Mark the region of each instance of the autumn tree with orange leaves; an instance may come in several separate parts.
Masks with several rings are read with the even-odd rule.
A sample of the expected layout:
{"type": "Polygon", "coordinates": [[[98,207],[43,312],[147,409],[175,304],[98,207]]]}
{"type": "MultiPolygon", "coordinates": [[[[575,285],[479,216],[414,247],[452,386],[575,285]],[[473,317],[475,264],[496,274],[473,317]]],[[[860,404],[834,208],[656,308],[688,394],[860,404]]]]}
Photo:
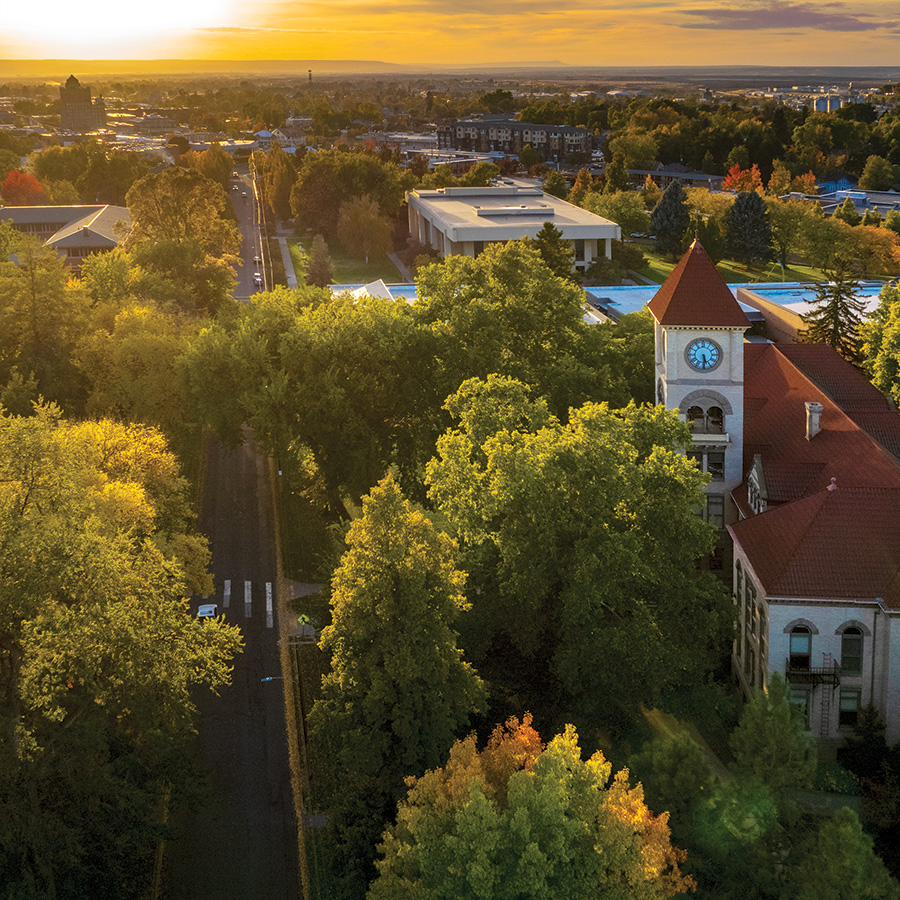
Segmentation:
{"type": "Polygon", "coordinates": [[[722,189],[726,191],[746,192],[754,191],[760,194],[764,193],[764,188],[760,171],[758,165],[754,163],[751,168],[746,170],[742,169],[739,163],[734,163],[728,171],[722,183],[722,189]]]}
{"type": "Polygon", "coordinates": [[[646,807],[641,786],[629,788],[627,769],[611,777],[611,766],[600,752],[583,761],[575,729],[570,725],[544,748],[527,714],[521,722],[514,718],[496,729],[484,750],[478,751],[474,735],[453,745],[446,766],[408,780],[410,791],[399,806],[397,822],[386,830],[380,850],[379,875],[369,888],[367,900],[440,900],[463,897],[488,897],[492,900],[517,900],[522,897],[579,900],[626,896],[631,900],[663,900],[693,889],[693,880],[679,872],[685,854],[671,845],[667,813],[656,816],[646,807]]]}

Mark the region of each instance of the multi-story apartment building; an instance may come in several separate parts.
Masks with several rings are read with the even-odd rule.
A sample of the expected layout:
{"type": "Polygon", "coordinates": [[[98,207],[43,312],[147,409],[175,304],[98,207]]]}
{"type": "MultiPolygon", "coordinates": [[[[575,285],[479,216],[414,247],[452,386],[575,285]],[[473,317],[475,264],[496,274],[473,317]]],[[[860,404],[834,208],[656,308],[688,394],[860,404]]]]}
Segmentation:
{"type": "Polygon", "coordinates": [[[525,145],[529,145],[547,160],[565,161],[574,156],[589,155],[591,151],[591,134],[586,129],[562,125],[543,125],[517,121],[510,118],[498,117],[485,117],[481,119],[462,119],[453,124],[439,125],[437,131],[439,148],[486,152],[500,152],[514,155],[520,153],[525,145]]]}

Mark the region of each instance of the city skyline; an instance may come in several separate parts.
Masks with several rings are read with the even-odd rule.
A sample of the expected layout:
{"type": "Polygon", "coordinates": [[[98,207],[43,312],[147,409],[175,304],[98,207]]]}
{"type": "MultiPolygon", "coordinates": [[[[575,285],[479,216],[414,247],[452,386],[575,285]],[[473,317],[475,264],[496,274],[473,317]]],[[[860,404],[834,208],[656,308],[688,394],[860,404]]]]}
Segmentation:
{"type": "Polygon", "coordinates": [[[431,0],[403,0],[387,5],[366,0],[196,0],[156,0],[151,19],[146,9],[129,7],[114,0],[86,0],[75,6],[65,0],[44,0],[39,17],[27,7],[7,3],[0,13],[0,56],[9,59],[252,59],[367,60],[414,65],[537,63],[587,66],[780,65],[900,65],[900,24],[895,5],[874,0],[812,4],[779,0],[745,3],[698,0],[620,2],[616,0],[522,0],[512,9],[492,10],[470,0],[461,0],[451,6],[431,0]]]}

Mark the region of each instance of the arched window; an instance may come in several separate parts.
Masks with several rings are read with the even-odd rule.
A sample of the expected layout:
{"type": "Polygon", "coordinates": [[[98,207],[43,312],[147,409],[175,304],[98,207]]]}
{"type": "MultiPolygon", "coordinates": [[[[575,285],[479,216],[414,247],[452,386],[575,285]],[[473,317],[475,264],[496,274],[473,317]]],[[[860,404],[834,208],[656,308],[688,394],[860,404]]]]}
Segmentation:
{"type": "Polygon", "coordinates": [[[713,434],[720,434],[724,433],[724,415],[722,409],[717,406],[712,406],[708,409],[707,416],[707,422],[706,433],[713,434]]]}
{"type": "Polygon", "coordinates": [[[699,406],[693,406],[688,409],[687,416],[687,422],[698,432],[704,432],[705,426],[705,414],[703,409],[699,406]]]}
{"type": "Polygon", "coordinates": [[[848,627],[843,632],[841,640],[841,669],[843,674],[850,675],[860,675],[862,667],[862,652],[863,636],[861,630],[856,627],[848,627]]]}
{"type": "Polygon", "coordinates": [[[811,644],[811,636],[810,629],[804,625],[797,625],[790,631],[790,657],[789,664],[792,669],[808,670],[810,666],[811,644]]]}

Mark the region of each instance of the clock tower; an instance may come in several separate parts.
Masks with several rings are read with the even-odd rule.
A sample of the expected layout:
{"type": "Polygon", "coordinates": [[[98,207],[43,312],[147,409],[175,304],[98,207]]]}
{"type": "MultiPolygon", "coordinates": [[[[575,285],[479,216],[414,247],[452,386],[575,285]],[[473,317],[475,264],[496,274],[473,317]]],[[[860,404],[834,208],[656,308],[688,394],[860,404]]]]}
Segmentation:
{"type": "Polygon", "coordinates": [[[693,431],[693,446],[688,452],[712,478],[706,489],[707,499],[706,518],[721,528],[737,519],[730,493],[743,481],[743,334],[751,326],[749,321],[699,241],[695,241],[648,306],[654,320],[656,391],[656,402],[677,410],[693,431]]]}

